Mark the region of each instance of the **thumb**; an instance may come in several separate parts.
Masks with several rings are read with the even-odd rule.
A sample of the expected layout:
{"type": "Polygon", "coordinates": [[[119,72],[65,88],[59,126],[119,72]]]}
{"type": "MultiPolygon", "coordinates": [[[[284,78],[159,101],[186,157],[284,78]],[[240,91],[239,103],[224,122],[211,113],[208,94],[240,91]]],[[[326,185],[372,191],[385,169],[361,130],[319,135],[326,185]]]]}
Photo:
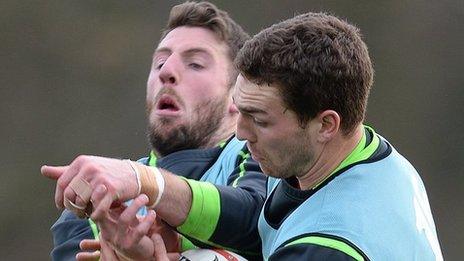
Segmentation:
{"type": "Polygon", "coordinates": [[[160,261],[169,261],[169,259],[167,255],[167,252],[165,247],[164,242],[160,235],[155,233],[156,234],[153,234],[151,238],[153,242],[154,246],[155,253],[154,254],[155,260],[160,261]]]}
{"type": "Polygon", "coordinates": [[[41,168],[41,174],[51,179],[57,180],[69,167],[70,166],[51,166],[43,165],[41,168]]]}

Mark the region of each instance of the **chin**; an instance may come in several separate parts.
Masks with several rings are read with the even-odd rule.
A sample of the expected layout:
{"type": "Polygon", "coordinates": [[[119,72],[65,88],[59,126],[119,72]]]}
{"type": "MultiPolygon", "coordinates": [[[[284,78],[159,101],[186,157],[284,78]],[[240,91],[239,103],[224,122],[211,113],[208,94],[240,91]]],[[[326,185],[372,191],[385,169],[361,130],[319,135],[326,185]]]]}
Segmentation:
{"type": "Polygon", "coordinates": [[[183,123],[181,119],[173,117],[170,117],[158,116],[153,118],[152,123],[151,125],[160,128],[166,129],[166,131],[170,131],[171,129],[175,129],[182,125],[183,123]]]}
{"type": "Polygon", "coordinates": [[[279,175],[275,175],[278,174],[274,171],[270,171],[272,170],[276,170],[272,168],[267,168],[267,167],[260,163],[259,165],[261,169],[266,176],[268,176],[276,178],[280,178],[279,175]]]}

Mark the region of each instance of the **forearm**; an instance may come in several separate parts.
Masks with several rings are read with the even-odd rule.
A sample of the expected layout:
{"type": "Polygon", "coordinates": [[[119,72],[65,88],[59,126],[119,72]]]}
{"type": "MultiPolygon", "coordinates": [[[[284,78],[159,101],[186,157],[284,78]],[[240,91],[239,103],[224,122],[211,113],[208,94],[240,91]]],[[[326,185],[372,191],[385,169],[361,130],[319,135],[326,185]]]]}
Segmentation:
{"type": "Polygon", "coordinates": [[[239,253],[251,256],[255,256],[260,254],[260,241],[257,229],[257,218],[262,205],[263,199],[259,193],[242,188],[233,188],[226,186],[215,186],[208,183],[188,180],[193,192],[192,207],[186,220],[181,226],[177,227],[178,231],[190,238],[196,245],[206,247],[204,246],[226,248],[239,253]]]}
{"type": "Polygon", "coordinates": [[[171,226],[174,227],[180,226],[186,219],[191,208],[192,202],[192,192],[188,184],[185,179],[179,177],[163,169],[159,169],[163,176],[165,184],[165,188],[163,193],[159,202],[155,208],[156,213],[166,222],[171,226]]]}
{"type": "Polygon", "coordinates": [[[183,223],[185,220],[191,207],[192,195],[190,188],[185,180],[164,169],[146,166],[139,163],[130,162],[135,174],[139,188],[139,193],[147,195],[149,200],[147,207],[155,210],[157,214],[171,226],[175,227],[183,223]]]}
{"type": "MultiPolygon", "coordinates": [[[[159,202],[155,208],[157,215],[179,231],[194,240],[212,246],[229,248],[248,253],[259,253],[260,245],[259,236],[257,232],[257,221],[266,193],[265,189],[266,177],[261,173],[258,164],[249,160],[238,168],[230,177],[230,186],[216,186],[210,183],[184,179],[160,169],[165,182],[164,191],[159,202]]],[[[155,198],[159,195],[153,194],[151,198],[155,198]]]]}
{"type": "Polygon", "coordinates": [[[216,228],[210,239],[213,242],[234,249],[254,253],[260,253],[261,247],[261,242],[257,228],[257,224],[259,215],[266,196],[266,176],[262,174],[258,164],[249,157],[242,162],[237,170],[230,176],[229,181],[230,186],[224,187],[218,187],[221,203],[221,211],[216,228]]]}
{"type": "Polygon", "coordinates": [[[208,183],[188,180],[188,183],[192,192],[192,199],[191,207],[186,220],[182,225],[177,227],[178,231],[192,239],[196,245],[203,246],[207,245],[216,247],[227,248],[236,252],[247,255],[260,255],[261,243],[257,230],[257,222],[260,211],[265,198],[266,190],[266,178],[260,171],[258,164],[249,159],[242,163],[230,176],[228,186],[219,186],[208,183]]]}

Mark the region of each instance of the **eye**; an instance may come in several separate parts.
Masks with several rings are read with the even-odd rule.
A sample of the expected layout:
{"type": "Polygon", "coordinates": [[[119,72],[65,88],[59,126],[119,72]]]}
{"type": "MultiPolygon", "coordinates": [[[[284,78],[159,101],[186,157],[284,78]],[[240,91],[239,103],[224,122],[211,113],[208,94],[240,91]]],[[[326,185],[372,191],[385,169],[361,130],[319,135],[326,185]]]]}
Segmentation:
{"type": "Polygon", "coordinates": [[[253,117],[253,119],[252,117],[254,123],[258,126],[262,127],[266,127],[268,123],[264,121],[259,120],[253,117]]]}
{"type": "Polygon", "coordinates": [[[195,70],[200,70],[204,68],[205,67],[197,63],[191,63],[190,62],[189,67],[195,70]]]}
{"type": "Polygon", "coordinates": [[[153,57],[152,63],[152,67],[156,70],[160,70],[164,65],[169,56],[163,55],[156,55],[158,56],[153,57]]]}
{"type": "Polygon", "coordinates": [[[161,68],[162,68],[164,64],[164,60],[160,60],[156,61],[153,65],[153,67],[157,70],[161,70],[161,68]]]}

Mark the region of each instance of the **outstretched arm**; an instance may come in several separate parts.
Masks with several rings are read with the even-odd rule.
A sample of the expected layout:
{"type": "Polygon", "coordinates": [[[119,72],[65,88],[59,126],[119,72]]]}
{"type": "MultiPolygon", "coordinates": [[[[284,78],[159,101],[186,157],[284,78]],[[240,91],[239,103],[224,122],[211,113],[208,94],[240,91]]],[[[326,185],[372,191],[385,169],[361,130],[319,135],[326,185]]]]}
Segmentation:
{"type": "MultiPolygon", "coordinates": [[[[178,227],[179,231],[191,238],[208,245],[216,245],[222,247],[218,242],[224,243],[224,247],[241,249],[240,241],[249,236],[256,238],[255,242],[259,242],[256,225],[258,216],[265,197],[265,176],[260,173],[258,165],[250,159],[245,159],[244,164],[237,167],[236,174],[240,179],[235,184],[236,188],[215,186],[209,183],[183,179],[159,168],[166,187],[155,209],[161,218],[174,227],[178,227]],[[224,240],[231,234],[219,229],[225,225],[247,233],[240,234],[231,241],[224,240]],[[247,184],[248,177],[257,178],[252,182],[247,184]],[[245,211],[247,215],[242,215],[240,211],[245,211]],[[234,222],[231,226],[230,222],[234,222]]],[[[150,206],[158,197],[160,185],[152,177],[157,170],[137,163],[133,163],[139,171],[140,176],[139,180],[130,164],[121,160],[90,156],[79,156],[70,166],[62,167],[42,167],[42,173],[46,176],[58,180],[55,198],[57,206],[62,207],[65,199],[84,209],[88,209],[90,201],[96,199],[99,185],[106,187],[106,191],[98,206],[94,206],[91,218],[96,219],[108,212],[114,202],[123,202],[136,197],[140,191],[147,191],[150,206]],[[88,186],[84,191],[90,191],[89,195],[82,195],[80,186],[88,186]],[[140,179],[141,186],[137,185],[140,179]]],[[[257,254],[259,246],[253,246],[251,253],[257,254]]]]}
{"type": "Polygon", "coordinates": [[[70,202],[67,208],[79,215],[82,215],[81,211],[97,216],[104,212],[108,211],[113,203],[118,202],[124,202],[137,196],[141,193],[145,193],[149,198],[149,205],[152,205],[158,197],[160,185],[157,180],[152,177],[159,170],[164,181],[166,189],[161,197],[163,203],[158,207],[165,213],[166,219],[170,225],[176,226],[182,223],[185,219],[190,209],[191,203],[191,192],[190,188],[185,180],[165,170],[147,166],[134,162],[129,163],[125,160],[114,159],[92,156],[79,156],[68,166],[61,166],[57,167],[49,166],[44,166],[40,169],[43,175],[57,181],[55,196],[55,202],[58,208],[63,208],[66,202],[70,202]],[[96,190],[99,185],[104,185],[107,191],[104,197],[98,207],[89,208],[91,201],[94,200],[96,190]]]}

